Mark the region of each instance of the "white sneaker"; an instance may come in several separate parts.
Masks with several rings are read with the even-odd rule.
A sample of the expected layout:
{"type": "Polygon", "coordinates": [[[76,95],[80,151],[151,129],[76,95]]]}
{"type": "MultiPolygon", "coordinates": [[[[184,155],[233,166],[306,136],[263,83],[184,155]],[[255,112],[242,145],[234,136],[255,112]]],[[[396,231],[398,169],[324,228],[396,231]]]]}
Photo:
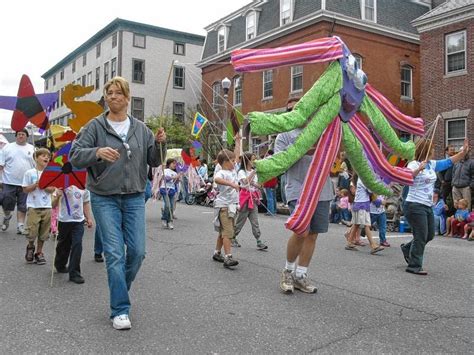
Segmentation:
{"type": "Polygon", "coordinates": [[[163,220],[160,221],[162,221],[162,225],[164,228],[168,228],[168,225],[167,221],[163,220]]]}
{"type": "Polygon", "coordinates": [[[24,225],[18,225],[17,228],[17,234],[21,235],[24,234],[25,234],[25,229],[24,225]]]}
{"type": "Polygon", "coordinates": [[[174,226],[172,222],[168,222],[168,224],[167,224],[169,229],[172,230],[174,229],[174,226]]]}
{"type": "Polygon", "coordinates": [[[124,314],[120,315],[119,315],[113,318],[112,323],[113,321],[113,328],[119,330],[123,330],[130,329],[131,327],[131,323],[129,318],[128,315],[124,314]]]}

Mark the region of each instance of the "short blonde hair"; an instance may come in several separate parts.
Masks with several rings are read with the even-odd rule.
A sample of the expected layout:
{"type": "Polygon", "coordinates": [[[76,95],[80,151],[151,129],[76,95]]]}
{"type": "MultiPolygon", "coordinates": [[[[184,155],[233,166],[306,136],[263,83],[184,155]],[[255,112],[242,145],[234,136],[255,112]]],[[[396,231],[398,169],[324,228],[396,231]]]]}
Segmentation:
{"type": "Polygon", "coordinates": [[[459,207],[463,206],[465,210],[468,206],[469,205],[467,200],[465,199],[461,199],[459,200],[458,201],[458,207],[459,207]]]}
{"type": "Polygon", "coordinates": [[[107,92],[111,85],[115,85],[120,88],[120,89],[125,97],[130,98],[130,89],[128,81],[124,78],[119,76],[117,76],[111,79],[105,84],[103,93],[105,98],[107,96],[107,92]]]}
{"type": "Polygon", "coordinates": [[[51,152],[46,148],[40,148],[34,152],[34,159],[36,159],[40,156],[43,155],[47,155],[50,159],[51,157],[51,152]]]}

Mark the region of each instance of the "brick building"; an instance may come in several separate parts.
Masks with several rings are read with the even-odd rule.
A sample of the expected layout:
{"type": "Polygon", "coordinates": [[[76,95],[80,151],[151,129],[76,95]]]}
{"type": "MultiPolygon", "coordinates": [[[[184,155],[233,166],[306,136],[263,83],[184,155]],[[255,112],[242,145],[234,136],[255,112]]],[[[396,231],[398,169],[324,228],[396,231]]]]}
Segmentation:
{"type": "Polygon", "coordinates": [[[465,136],[469,138],[471,147],[474,145],[474,2],[470,0],[451,0],[443,3],[424,15],[416,19],[413,23],[420,33],[421,51],[421,115],[427,120],[433,121],[439,113],[444,118],[439,122],[434,141],[436,145],[437,157],[442,157],[446,144],[453,144],[457,147],[461,147],[465,136]]]}
{"type": "MultiPolygon", "coordinates": [[[[278,68],[264,72],[237,74],[229,63],[231,51],[238,48],[259,48],[283,46],[300,43],[323,37],[337,35],[346,43],[368,76],[370,82],[406,114],[417,116],[420,112],[420,84],[419,36],[410,22],[431,9],[431,1],[393,0],[255,0],[246,6],[211,24],[206,28],[207,32],[202,58],[198,65],[202,70],[203,111],[212,119],[223,118],[226,111],[221,98],[222,91],[221,82],[224,77],[230,78],[232,84],[229,94],[229,102],[240,109],[245,114],[251,111],[277,112],[285,109],[288,98],[292,96],[300,97],[310,88],[326,68],[328,64],[318,64],[278,68]]],[[[257,146],[266,137],[249,137],[249,148],[257,146]]]]}

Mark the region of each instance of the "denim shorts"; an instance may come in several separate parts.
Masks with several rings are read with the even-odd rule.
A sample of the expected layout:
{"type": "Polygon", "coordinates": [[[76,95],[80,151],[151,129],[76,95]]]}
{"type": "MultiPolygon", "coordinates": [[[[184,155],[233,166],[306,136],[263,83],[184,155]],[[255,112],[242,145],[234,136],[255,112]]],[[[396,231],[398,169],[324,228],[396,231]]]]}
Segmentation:
{"type": "MultiPolygon", "coordinates": [[[[310,224],[310,232],[317,233],[328,233],[329,221],[330,201],[319,201],[316,209],[311,219],[310,224]]],[[[296,205],[296,200],[288,201],[288,205],[291,215],[295,209],[296,205]]]]}
{"type": "Polygon", "coordinates": [[[12,211],[15,209],[15,205],[17,206],[17,210],[21,212],[26,213],[27,211],[27,207],[26,202],[28,193],[23,192],[22,186],[11,185],[7,184],[3,184],[3,189],[1,198],[3,207],[6,211],[12,211]]]}

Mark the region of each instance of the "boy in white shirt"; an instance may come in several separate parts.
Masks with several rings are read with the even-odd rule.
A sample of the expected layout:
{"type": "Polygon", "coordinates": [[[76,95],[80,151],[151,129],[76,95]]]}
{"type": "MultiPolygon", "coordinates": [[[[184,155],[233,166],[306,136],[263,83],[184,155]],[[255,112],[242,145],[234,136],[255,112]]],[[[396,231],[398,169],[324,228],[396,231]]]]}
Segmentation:
{"type": "Polygon", "coordinates": [[[25,172],[22,185],[24,192],[28,194],[26,203],[27,207],[27,227],[25,231],[28,241],[25,257],[27,263],[34,263],[41,265],[46,263],[42,250],[44,242],[49,238],[51,223],[51,194],[56,188],[50,187],[43,189],[38,188],[39,181],[42,173],[50,161],[51,155],[48,149],[44,148],[40,148],[34,154],[34,158],[36,162],[36,167],[25,172]],[[37,240],[36,253],[35,252],[35,240],[37,240]]]}
{"type": "Polygon", "coordinates": [[[54,264],[58,273],[69,273],[69,280],[75,283],[80,284],[84,283],[84,279],[81,274],[80,269],[80,265],[82,253],[82,241],[84,233],[84,221],[88,227],[92,229],[93,223],[90,206],[90,196],[89,191],[80,189],[75,186],[70,186],[64,190],[58,190],[58,197],[60,197],[59,220],[58,227],[59,231],[54,264]],[[68,267],[65,266],[68,262],[68,267]]]}
{"type": "Polygon", "coordinates": [[[219,233],[216,243],[216,248],[213,256],[213,260],[223,263],[224,267],[229,268],[238,265],[238,261],[233,258],[231,252],[231,241],[234,237],[234,221],[237,211],[237,207],[239,199],[238,193],[239,189],[237,174],[235,167],[235,153],[225,149],[218,153],[217,160],[222,169],[215,173],[214,180],[217,186],[219,192],[214,203],[215,211],[215,225],[216,229],[219,233]],[[224,257],[221,256],[221,248],[224,248],[224,257]]]}

